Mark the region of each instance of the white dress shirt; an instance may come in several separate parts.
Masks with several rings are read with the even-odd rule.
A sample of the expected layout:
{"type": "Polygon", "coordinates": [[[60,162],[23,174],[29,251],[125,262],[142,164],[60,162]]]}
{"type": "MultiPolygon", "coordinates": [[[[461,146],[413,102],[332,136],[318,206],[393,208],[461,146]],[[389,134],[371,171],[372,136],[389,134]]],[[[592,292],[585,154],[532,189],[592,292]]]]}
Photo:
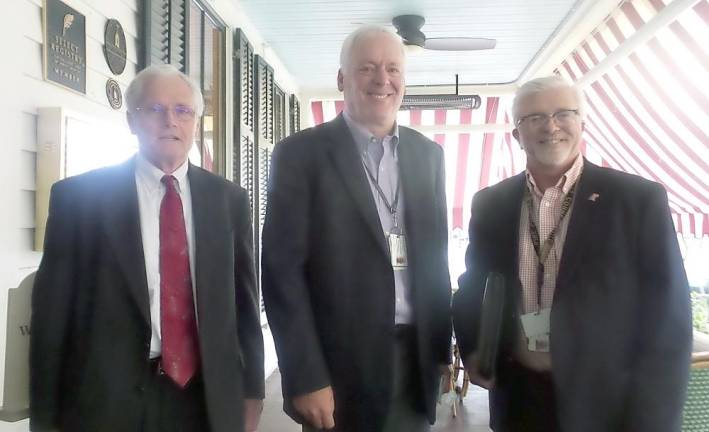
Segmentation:
{"type": "MultiPolygon", "coordinates": [[[[166,189],[161,180],[165,173],[150,163],[145,157],[138,153],[136,160],[135,176],[139,206],[141,234],[149,296],[151,325],[152,333],[150,347],[150,359],[161,355],[160,296],[160,264],[159,260],[160,244],[159,236],[160,230],[160,207],[166,189]]],[[[187,176],[188,162],[187,161],[171,174],[177,181],[177,191],[181,198],[188,244],[191,279],[196,308],[195,275],[195,257],[194,232],[190,184],[187,176]]]]}

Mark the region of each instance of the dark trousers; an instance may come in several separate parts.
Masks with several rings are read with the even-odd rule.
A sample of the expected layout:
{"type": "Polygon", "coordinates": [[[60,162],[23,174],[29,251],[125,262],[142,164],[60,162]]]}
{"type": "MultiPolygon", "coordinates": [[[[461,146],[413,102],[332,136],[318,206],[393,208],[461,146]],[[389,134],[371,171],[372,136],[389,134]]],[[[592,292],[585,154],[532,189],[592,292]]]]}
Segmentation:
{"type": "Polygon", "coordinates": [[[155,361],[151,361],[151,373],[147,380],[145,395],[146,400],[143,427],[142,432],[209,432],[210,428],[208,422],[203,382],[200,373],[194,376],[184,389],[179,388],[168,376],[160,372],[155,361]]]}
{"type": "Polygon", "coordinates": [[[384,432],[426,432],[430,430],[430,425],[427,417],[421,381],[415,330],[413,326],[404,326],[398,325],[396,329],[396,342],[394,352],[394,367],[392,381],[393,394],[390,409],[385,423],[384,432]]]}
{"type": "Polygon", "coordinates": [[[491,418],[490,426],[496,432],[560,432],[556,402],[551,374],[535,372],[511,361],[506,367],[496,383],[497,389],[490,394],[491,418]]]}
{"type": "MultiPolygon", "coordinates": [[[[396,337],[392,376],[392,398],[383,431],[353,431],[345,425],[336,425],[334,432],[430,432],[430,425],[427,417],[421,381],[419,374],[420,369],[418,359],[415,327],[406,325],[397,325],[395,333],[396,337]]],[[[314,432],[318,430],[304,424],[302,432],[314,432]]]]}

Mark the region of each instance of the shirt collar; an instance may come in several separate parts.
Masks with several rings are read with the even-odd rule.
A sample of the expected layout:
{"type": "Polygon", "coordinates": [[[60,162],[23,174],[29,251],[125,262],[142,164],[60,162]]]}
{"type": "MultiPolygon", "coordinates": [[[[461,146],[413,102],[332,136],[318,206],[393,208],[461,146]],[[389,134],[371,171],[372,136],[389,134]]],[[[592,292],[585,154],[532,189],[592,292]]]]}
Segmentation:
{"type": "MultiPolygon", "coordinates": [[[[136,174],[141,181],[148,187],[151,192],[162,190],[163,186],[161,180],[166,174],[147,160],[139,151],[136,157],[136,174]]],[[[177,186],[178,192],[183,191],[187,180],[187,175],[189,163],[187,160],[171,174],[177,181],[177,186]]]]}
{"type": "MultiPolygon", "coordinates": [[[[563,194],[567,194],[571,188],[578,180],[583,169],[583,157],[581,153],[579,153],[571,166],[562,176],[554,187],[557,188],[561,188],[563,194]]],[[[529,190],[539,196],[544,196],[537,186],[532,174],[527,169],[526,174],[527,183],[529,190]]]]}
{"type": "Polygon", "coordinates": [[[368,129],[354,120],[347,112],[343,110],[342,113],[344,119],[361,153],[365,151],[368,143],[374,141],[391,142],[392,149],[392,153],[395,153],[398,147],[399,141],[399,129],[397,121],[394,124],[393,133],[384,137],[382,140],[377,139],[368,129]]]}

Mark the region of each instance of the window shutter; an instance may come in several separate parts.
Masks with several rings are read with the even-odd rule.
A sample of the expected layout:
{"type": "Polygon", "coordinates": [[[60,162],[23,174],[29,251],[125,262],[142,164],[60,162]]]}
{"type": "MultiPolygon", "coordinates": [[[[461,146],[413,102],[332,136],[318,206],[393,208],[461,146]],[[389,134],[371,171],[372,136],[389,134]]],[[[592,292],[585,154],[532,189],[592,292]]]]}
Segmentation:
{"type": "Polygon", "coordinates": [[[290,94],[290,112],[289,116],[290,126],[290,134],[296,133],[300,131],[301,113],[300,115],[300,104],[297,98],[294,94],[290,94]]]}
{"type": "Polygon", "coordinates": [[[155,64],[173,64],[181,70],[185,72],[186,22],[186,0],[143,0],[143,38],[142,61],[143,67],[155,64]]]}

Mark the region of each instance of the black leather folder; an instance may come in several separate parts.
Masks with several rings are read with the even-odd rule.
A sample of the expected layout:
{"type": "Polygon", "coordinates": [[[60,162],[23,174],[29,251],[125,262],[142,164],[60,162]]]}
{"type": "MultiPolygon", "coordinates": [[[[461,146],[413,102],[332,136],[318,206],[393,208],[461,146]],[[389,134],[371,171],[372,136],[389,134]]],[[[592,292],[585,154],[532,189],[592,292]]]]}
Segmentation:
{"type": "Polygon", "coordinates": [[[490,379],[494,377],[497,360],[499,355],[502,333],[503,319],[505,299],[505,279],[502,274],[494,272],[490,272],[487,277],[483,299],[478,338],[478,347],[477,351],[479,371],[480,375],[486,379],[490,379]]]}

